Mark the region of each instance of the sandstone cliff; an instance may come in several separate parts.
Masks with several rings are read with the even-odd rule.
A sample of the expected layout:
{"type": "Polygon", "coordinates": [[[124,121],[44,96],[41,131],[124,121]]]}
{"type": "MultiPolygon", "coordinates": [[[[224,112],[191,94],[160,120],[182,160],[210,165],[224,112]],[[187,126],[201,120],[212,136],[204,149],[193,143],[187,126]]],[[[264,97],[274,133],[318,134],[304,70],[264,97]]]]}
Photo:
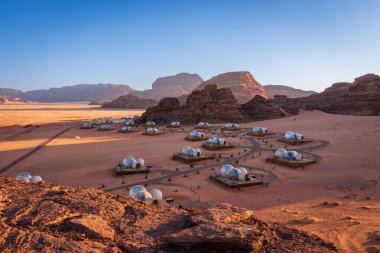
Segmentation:
{"type": "Polygon", "coordinates": [[[204,120],[212,123],[219,122],[224,122],[228,121],[241,122],[247,121],[246,117],[240,106],[229,88],[218,89],[214,83],[213,85],[208,85],[202,90],[195,90],[187,97],[185,105],[181,106],[179,100],[176,98],[163,98],[157,106],[150,108],[144,113],[140,119],[141,122],[151,121],[155,121],[159,123],[167,123],[173,120],[178,120],[184,123],[194,124],[204,120]]]}
{"type": "Polygon", "coordinates": [[[311,95],[307,97],[293,99],[282,96],[275,96],[273,101],[278,105],[285,109],[288,112],[296,113],[298,109],[316,109],[330,113],[367,116],[374,115],[380,115],[380,77],[373,74],[369,74],[356,78],[353,83],[336,83],[321,93],[311,95]]]}
{"type": "Polygon", "coordinates": [[[283,109],[278,106],[276,106],[267,99],[259,95],[257,95],[257,96],[248,102],[240,106],[250,120],[265,120],[285,117],[287,114],[283,109]]]}
{"type": "Polygon", "coordinates": [[[255,80],[250,72],[244,71],[239,72],[228,72],[214,77],[206,81],[197,87],[197,91],[198,90],[204,89],[207,85],[212,84],[216,84],[218,88],[229,88],[233,94],[240,104],[246,103],[257,95],[259,95],[266,98],[266,94],[262,85],[255,80]]]}
{"type": "Polygon", "coordinates": [[[319,237],[297,230],[278,225],[271,225],[254,218],[251,211],[226,204],[222,204],[205,210],[188,210],[171,207],[149,206],[144,203],[119,195],[114,196],[92,188],[81,188],[77,189],[60,186],[54,186],[44,182],[37,184],[23,183],[11,178],[0,177],[0,252],[139,252],[282,252],[338,252],[333,244],[323,241],[319,237]]]}
{"type": "Polygon", "coordinates": [[[147,90],[143,91],[136,91],[132,94],[142,98],[148,98],[152,99],[159,100],[166,97],[179,97],[183,95],[187,95],[193,91],[199,84],[203,82],[203,80],[198,74],[180,73],[172,76],[162,77],[157,78],[155,82],[154,81],[152,85],[152,89],[147,90]]]}
{"type": "Polygon", "coordinates": [[[158,101],[151,99],[145,99],[132,95],[123,95],[125,96],[121,96],[114,100],[110,102],[104,102],[101,107],[104,108],[116,108],[135,109],[146,109],[150,107],[154,106],[158,104],[158,101]]]}

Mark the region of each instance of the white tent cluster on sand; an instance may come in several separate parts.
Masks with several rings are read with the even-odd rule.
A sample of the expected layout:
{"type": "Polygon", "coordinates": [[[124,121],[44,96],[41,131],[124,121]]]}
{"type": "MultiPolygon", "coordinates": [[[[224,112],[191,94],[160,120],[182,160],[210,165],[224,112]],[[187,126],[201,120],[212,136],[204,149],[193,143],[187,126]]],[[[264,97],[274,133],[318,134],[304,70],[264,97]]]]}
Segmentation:
{"type": "Polygon", "coordinates": [[[193,148],[189,146],[186,146],[182,148],[182,152],[181,153],[186,156],[191,157],[200,157],[201,155],[201,150],[198,148],[193,148]]]}
{"type": "Polygon", "coordinates": [[[125,167],[130,168],[136,169],[143,168],[145,166],[145,162],[144,159],[140,158],[135,159],[133,156],[128,156],[124,158],[122,163],[125,167]]]}
{"type": "Polygon", "coordinates": [[[150,192],[146,190],[146,188],[140,185],[136,185],[132,187],[131,188],[129,192],[129,196],[138,200],[145,202],[149,204],[156,204],[161,201],[163,200],[163,195],[160,189],[152,189],[150,192]]]}
{"type": "Polygon", "coordinates": [[[226,145],[226,140],[224,138],[220,138],[213,136],[211,137],[205,142],[208,143],[216,145],[226,145]]]}
{"type": "Polygon", "coordinates": [[[193,130],[195,131],[192,131],[189,135],[190,137],[195,138],[202,138],[204,137],[204,133],[199,131],[193,130]]]}
{"type": "Polygon", "coordinates": [[[235,123],[228,123],[223,126],[227,129],[239,129],[240,128],[239,124],[235,123]]]}
{"type": "Polygon", "coordinates": [[[261,133],[266,133],[268,132],[267,128],[261,127],[255,127],[250,129],[249,128],[249,132],[260,134],[261,133]]]}
{"type": "Polygon", "coordinates": [[[232,180],[246,181],[247,179],[247,175],[248,173],[246,168],[242,167],[235,167],[229,164],[226,164],[221,167],[220,172],[222,177],[225,177],[232,180]]]}
{"type": "Polygon", "coordinates": [[[280,148],[276,150],[275,154],[275,158],[289,160],[302,161],[303,159],[303,155],[295,151],[290,151],[283,148],[280,148]]]}
{"type": "Polygon", "coordinates": [[[16,180],[29,183],[38,183],[43,181],[41,177],[37,175],[32,176],[30,173],[26,172],[21,172],[16,176],[16,180]]]}
{"type": "Polygon", "coordinates": [[[287,131],[284,135],[283,138],[286,140],[303,140],[304,138],[304,136],[302,134],[291,131],[287,131]]]}

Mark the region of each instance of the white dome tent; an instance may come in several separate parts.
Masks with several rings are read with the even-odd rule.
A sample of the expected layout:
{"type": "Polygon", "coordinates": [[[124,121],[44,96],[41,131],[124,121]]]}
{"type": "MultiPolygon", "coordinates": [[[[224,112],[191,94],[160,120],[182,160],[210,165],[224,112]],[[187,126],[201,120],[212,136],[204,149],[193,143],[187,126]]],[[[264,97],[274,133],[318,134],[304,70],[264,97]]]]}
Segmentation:
{"type": "Polygon", "coordinates": [[[208,127],[211,125],[207,122],[200,122],[199,121],[198,126],[204,127],[208,127]]]}
{"type": "Polygon", "coordinates": [[[163,199],[163,195],[160,189],[152,189],[149,193],[146,189],[146,188],[140,185],[136,185],[132,187],[131,188],[129,192],[129,196],[135,199],[151,204],[157,203],[162,201],[163,199]]]}
{"type": "Polygon", "coordinates": [[[196,130],[192,131],[189,135],[190,137],[197,138],[202,138],[204,137],[204,133],[203,132],[195,131],[196,130]]]}
{"type": "Polygon", "coordinates": [[[145,161],[141,158],[136,159],[132,156],[128,156],[123,159],[123,165],[128,168],[139,169],[139,168],[143,168],[145,165],[145,161]]]}
{"type": "Polygon", "coordinates": [[[233,167],[233,166],[229,164],[226,164],[221,167],[220,172],[221,176],[232,180],[247,181],[247,177],[248,173],[246,169],[243,167],[233,167]]]}
{"type": "Polygon", "coordinates": [[[279,149],[277,149],[275,153],[275,157],[279,159],[291,160],[298,161],[302,161],[303,159],[303,155],[298,153],[299,152],[293,151],[289,151],[285,149],[281,148],[279,149]]]}
{"type": "Polygon", "coordinates": [[[200,157],[201,155],[201,150],[198,148],[193,148],[189,146],[186,146],[182,148],[182,154],[189,157],[200,157]]]}
{"type": "Polygon", "coordinates": [[[220,138],[212,136],[213,137],[211,137],[206,141],[209,143],[217,145],[226,145],[226,140],[224,138],[220,138]]]}
{"type": "Polygon", "coordinates": [[[155,134],[159,133],[159,130],[156,128],[147,128],[146,132],[150,134],[155,134]]]}
{"type": "Polygon", "coordinates": [[[132,119],[128,119],[125,121],[125,125],[128,126],[134,125],[134,120],[132,119]]]}
{"type": "Polygon", "coordinates": [[[266,128],[262,127],[256,127],[252,128],[248,131],[255,133],[267,133],[268,131],[266,128]]]}
{"type": "Polygon", "coordinates": [[[153,121],[147,121],[146,124],[148,126],[154,126],[157,124],[153,121]]]}
{"type": "Polygon", "coordinates": [[[83,123],[81,127],[79,128],[84,129],[90,129],[94,127],[94,123],[90,122],[86,122],[88,123],[83,123]]]}
{"type": "Polygon", "coordinates": [[[170,125],[173,126],[180,126],[181,124],[181,122],[177,121],[172,121],[170,125]]]}
{"type": "Polygon", "coordinates": [[[109,125],[105,124],[103,124],[96,130],[101,131],[105,131],[112,130],[112,129],[109,125]]]}
{"type": "Polygon", "coordinates": [[[291,131],[287,131],[284,135],[283,138],[286,140],[303,140],[304,138],[305,137],[301,134],[291,131]]]}
{"type": "Polygon", "coordinates": [[[235,123],[228,123],[223,126],[227,129],[239,129],[240,128],[239,124],[235,123]]]}
{"type": "Polygon", "coordinates": [[[36,175],[32,176],[30,173],[26,172],[21,172],[16,176],[16,180],[28,183],[38,183],[43,181],[43,180],[40,176],[36,175]]]}

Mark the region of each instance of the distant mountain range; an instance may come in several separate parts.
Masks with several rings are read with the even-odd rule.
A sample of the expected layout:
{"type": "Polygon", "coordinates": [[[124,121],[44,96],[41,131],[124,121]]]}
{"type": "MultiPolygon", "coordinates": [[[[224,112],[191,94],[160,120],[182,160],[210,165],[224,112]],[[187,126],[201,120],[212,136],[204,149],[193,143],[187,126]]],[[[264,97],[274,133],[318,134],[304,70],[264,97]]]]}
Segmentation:
{"type": "Polygon", "coordinates": [[[39,102],[90,102],[94,101],[102,103],[112,101],[121,96],[127,95],[131,95],[145,99],[153,99],[158,101],[165,97],[181,97],[180,100],[184,102],[187,96],[195,89],[202,89],[209,84],[215,84],[220,88],[230,88],[240,104],[244,103],[250,100],[256,95],[271,98],[275,95],[286,95],[289,97],[298,97],[307,96],[315,92],[309,91],[305,91],[286,86],[278,85],[269,85],[263,86],[255,80],[251,73],[247,71],[232,72],[224,73],[205,81],[197,74],[181,73],[171,76],[157,78],[153,83],[151,89],[140,91],[134,90],[130,85],[116,84],[81,84],[56,88],[45,89],[23,92],[19,90],[8,88],[0,88],[0,96],[4,96],[10,101],[27,101],[27,100],[39,102]]]}

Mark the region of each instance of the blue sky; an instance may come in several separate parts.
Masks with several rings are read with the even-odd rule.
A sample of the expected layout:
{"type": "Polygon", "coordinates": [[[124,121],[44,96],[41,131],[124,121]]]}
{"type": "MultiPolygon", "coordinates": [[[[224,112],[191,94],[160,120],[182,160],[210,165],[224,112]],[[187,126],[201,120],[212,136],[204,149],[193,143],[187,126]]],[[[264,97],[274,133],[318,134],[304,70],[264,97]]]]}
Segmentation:
{"type": "Polygon", "coordinates": [[[157,77],[171,75],[181,72],[198,73],[205,79],[227,71],[248,70],[261,84],[282,84],[304,89],[320,91],[336,81],[352,81],[355,77],[368,73],[380,74],[380,1],[376,0],[278,0],[259,1],[230,0],[176,1],[112,0],[0,0],[0,86],[28,90],[86,83],[112,83],[129,84],[138,89],[150,88],[151,84],[157,77]]]}

